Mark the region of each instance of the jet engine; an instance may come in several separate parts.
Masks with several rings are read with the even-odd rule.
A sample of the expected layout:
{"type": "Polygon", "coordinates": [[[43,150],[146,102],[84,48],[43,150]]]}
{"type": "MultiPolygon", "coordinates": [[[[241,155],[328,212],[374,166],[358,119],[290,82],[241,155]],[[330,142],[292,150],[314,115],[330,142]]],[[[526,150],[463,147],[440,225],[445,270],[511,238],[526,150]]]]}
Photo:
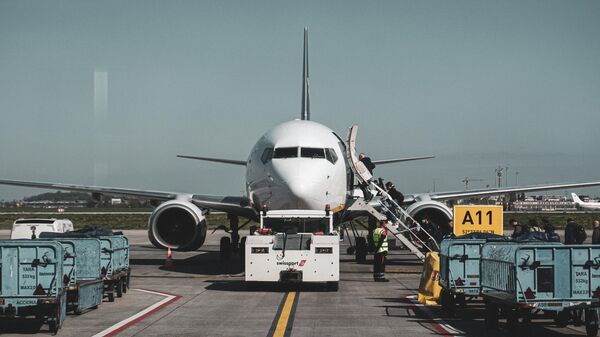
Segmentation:
{"type": "Polygon", "coordinates": [[[406,210],[414,220],[419,221],[426,217],[440,228],[444,228],[448,226],[448,222],[453,218],[453,214],[451,208],[444,204],[440,202],[428,199],[424,200],[419,200],[409,206],[406,210]]]}
{"type": "Polygon", "coordinates": [[[153,212],[150,217],[148,227],[148,236],[153,245],[159,248],[167,248],[167,246],[180,251],[188,251],[195,250],[202,246],[205,240],[206,236],[207,227],[205,218],[200,208],[188,201],[172,200],[160,204],[153,212]]]}

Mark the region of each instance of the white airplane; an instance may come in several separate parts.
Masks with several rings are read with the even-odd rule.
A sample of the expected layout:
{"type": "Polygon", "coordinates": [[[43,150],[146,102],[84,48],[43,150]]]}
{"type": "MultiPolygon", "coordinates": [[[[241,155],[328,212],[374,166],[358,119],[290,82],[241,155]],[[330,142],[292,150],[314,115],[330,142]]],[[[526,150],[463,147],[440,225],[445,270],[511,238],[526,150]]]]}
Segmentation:
{"type": "Polygon", "coordinates": [[[600,210],[600,202],[585,202],[580,199],[575,193],[571,193],[572,198],[575,205],[578,209],[591,210],[600,210]]]}
{"type": "MultiPolygon", "coordinates": [[[[336,224],[342,224],[355,218],[360,213],[348,209],[362,194],[355,184],[355,177],[349,167],[346,145],[340,136],[326,126],[310,120],[308,69],[308,38],[306,28],[304,34],[303,81],[301,119],[285,122],[275,126],[261,137],[251,150],[247,160],[235,160],[218,158],[181,155],[177,157],[242,166],[246,167],[246,196],[213,196],[189,193],[182,193],[111,187],[90,186],[15,180],[0,180],[0,184],[59,190],[90,192],[96,198],[103,194],[117,196],[129,196],[151,200],[158,205],[151,214],[148,225],[149,240],[157,247],[163,248],[170,247],[179,250],[196,250],[204,244],[207,228],[205,216],[209,210],[228,212],[232,239],[236,244],[239,238],[238,229],[239,217],[257,221],[263,204],[271,210],[284,209],[300,209],[323,210],[328,204],[334,213],[336,224]]],[[[413,218],[420,219],[427,216],[440,226],[445,226],[452,217],[452,210],[443,201],[493,195],[595,186],[599,186],[600,182],[588,182],[463,191],[426,193],[405,196],[404,207],[413,218]]],[[[432,158],[428,156],[373,161],[376,165],[432,158]]]]}

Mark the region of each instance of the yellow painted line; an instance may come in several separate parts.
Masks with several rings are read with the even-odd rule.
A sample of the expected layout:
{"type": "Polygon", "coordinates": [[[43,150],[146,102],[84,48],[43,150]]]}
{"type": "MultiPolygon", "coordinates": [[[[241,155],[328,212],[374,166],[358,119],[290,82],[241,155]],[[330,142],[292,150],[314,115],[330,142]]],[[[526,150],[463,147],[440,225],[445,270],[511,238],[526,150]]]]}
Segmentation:
{"type": "Polygon", "coordinates": [[[287,327],[290,316],[291,310],[293,306],[294,300],[296,296],[296,292],[289,292],[287,295],[284,306],[279,319],[275,330],[272,337],[284,337],[285,332],[287,327]]]}

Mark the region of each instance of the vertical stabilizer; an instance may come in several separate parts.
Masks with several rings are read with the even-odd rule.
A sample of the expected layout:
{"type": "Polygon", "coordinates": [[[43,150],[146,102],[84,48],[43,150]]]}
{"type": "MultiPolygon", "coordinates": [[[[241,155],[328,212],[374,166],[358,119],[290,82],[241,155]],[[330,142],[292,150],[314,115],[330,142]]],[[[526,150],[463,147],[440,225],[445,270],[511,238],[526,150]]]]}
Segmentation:
{"type": "Polygon", "coordinates": [[[308,29],[306,26],[304,29],[304,37],[303,60],[303,70],[302,93],[302,97],[301,120],[310,120],[310,111],[309,88],[309,76],[308,53],[308,29]]]}
{"type": "Polygon", "coordinates": [[[574,203],[577,204],[582,204],[583,202],[575,193],[571,193],[572,198],[574,203]]]}

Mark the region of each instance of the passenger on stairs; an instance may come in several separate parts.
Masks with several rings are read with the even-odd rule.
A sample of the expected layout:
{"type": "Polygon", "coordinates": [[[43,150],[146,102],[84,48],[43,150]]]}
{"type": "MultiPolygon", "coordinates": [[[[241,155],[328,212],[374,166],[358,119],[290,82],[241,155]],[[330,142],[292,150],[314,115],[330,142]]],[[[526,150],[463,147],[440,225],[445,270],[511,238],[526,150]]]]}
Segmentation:
{"type": "Polygon", "coordinates": [[[385,185],[387,192],[394,200],[399,206],[402,206],[404,199],[404,195],[395,188],[394,184],[390,181],[388,181],[385,185]]]}
{"type": "Polygon", "coordinates": [[[376,167],[374,163],[372,163],[371,159],[368,157],[363,153],[362,152],[359,156],[359,159],[365,166],[370,173],[372,175],[373,175],[373,171],[375,167],[376,167]]]}

